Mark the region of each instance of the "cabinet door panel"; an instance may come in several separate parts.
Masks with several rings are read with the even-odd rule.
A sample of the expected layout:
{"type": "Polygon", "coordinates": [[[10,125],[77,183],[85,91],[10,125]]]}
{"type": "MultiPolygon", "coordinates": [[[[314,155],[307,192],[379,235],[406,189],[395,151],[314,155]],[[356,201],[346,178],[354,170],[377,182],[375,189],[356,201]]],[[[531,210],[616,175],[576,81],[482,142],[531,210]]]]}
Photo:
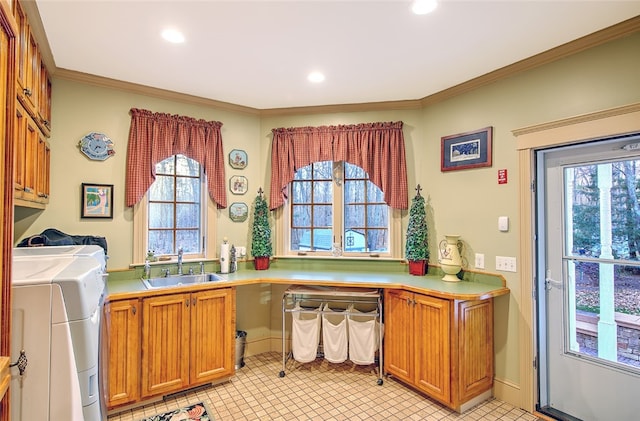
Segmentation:
{"type": "Polygon", "coordinates": [[[466,401],[491,388],[493,383],[494,370],[493,361],[493,304],[492,299],[478,301],[466,301],[458,304],[458,357],[459,395],[460,401],[466,401]]]}
{"type": "Polygon", "coordinates": [[[230,289],[219,289],[192,294],[191,322],[191,340],[190,379],[192,384],[202,383],[211,380],[233,374],[234,365],[235,331],[235,321],[233,316],[235,313],[233,295],[230,289]]]}
{"type": "Polygon", "coordinates": [[[415,380],[417,387],[427,392],[432,396],[445,402],[450,402],[451,398],[450,325],[450,301],[419,294],[415,294],[415,313],[414,317],[416,341],[415,352],[416,350],[415,367],[416,371],[415,380]]]}
{"type": "Polygon", "coordinates": [[[106,349],[107,393],[107,404],[109,408],[137,401],[139,397],[140,361],[140,352],[139,343],[140,333],[139,312],[139,299],[112,302],[105,305],[104,342],[106,349]]]}
{"type": "Polygon", "coordinates": [[[142,396],[144,397],[172,392],[188,386],[189,382],[189,354],[190,294],[173,294],[171,295],[148,298],[143,300],[142,384],[142,396]]]}
{"type": "Polygon", "coordinates": [[[385,290],[384,305],[384,320],[385,326],[384,347],[384,365],[385,371],[407,382],[413,382],[413,370],[414,366],[413,359],[414,337],[415,336],[413,324],[413,293],[397,290],[385,290]]]}

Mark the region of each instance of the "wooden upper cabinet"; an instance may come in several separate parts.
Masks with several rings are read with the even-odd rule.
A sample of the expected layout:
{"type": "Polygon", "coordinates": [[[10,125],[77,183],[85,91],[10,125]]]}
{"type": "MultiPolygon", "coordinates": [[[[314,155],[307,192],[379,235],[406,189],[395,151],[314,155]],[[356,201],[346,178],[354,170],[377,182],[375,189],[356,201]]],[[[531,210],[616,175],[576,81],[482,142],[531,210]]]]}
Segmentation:
{"type": "Polygon", "coordinates": [[[26,14],[19,1],[14,1],[14,17],[19,27],[19,37],[17,41],[16,68],[16,92],[17,98],[48,138],[51,128],[51,84],[49,72],[42,59],[41,51],[32,31],[26,14]]]}

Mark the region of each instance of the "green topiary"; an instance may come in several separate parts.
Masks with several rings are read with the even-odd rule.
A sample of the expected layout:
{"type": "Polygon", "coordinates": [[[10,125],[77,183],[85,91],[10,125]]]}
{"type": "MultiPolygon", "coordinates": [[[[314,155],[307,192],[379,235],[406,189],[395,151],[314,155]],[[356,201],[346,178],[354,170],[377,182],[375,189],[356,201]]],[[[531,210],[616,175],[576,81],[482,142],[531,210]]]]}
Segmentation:
{"type": "Polygon", "coordinates": [[[409,216],[409,221],[406,236],[405,258],[410,261],[425,260],[429,258],[428,239],[428,230],[426,222],[425,202],[424,198],[420,194],[420,185],[416,187],[417,193],[412,200],[409,216]]]}
{"type": "Polygon", "coordinates": [[[262,195],[263,194],[262,187],[258,191],[258,195],[255,201],[252,234],[251,255],[254,257],[269,257],[272,255],[271,232],[268,218],[269,214],[268,206],[266,201],[262,195]]]}

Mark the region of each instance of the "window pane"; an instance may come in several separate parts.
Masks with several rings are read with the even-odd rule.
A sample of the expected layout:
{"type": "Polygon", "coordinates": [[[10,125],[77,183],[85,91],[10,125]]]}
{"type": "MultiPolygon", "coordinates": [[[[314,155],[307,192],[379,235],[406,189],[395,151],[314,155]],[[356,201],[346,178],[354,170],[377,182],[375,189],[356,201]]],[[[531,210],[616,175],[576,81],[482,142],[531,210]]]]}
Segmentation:
{"type": "Polygon", "coordinates": [[[156,175],[160,174],[169,175],[174,175],[175,167],[175,162],[174,157],[170,157],[156,164],[156,175]]]}
{"type": "Polygon", "coordinates": [[[177,204],[176,207],[177,216],[176,221],[176,228],[195,228],[199,227],[200,223],[200,208],[199,204],[177,204]]]}
{"type": "Polygon", "coordinates": [[[313,229],[313,241],[314,249],[317,250],[327,251],[332,249],[332,241],[333,237],[331,229],[313,229]]]}
{"type": "Polygon", "coordinates": [[[322,161],[324,162],[319,162],[312,164],[313,168],[313,179],[318,180],[332,180],[333,164],[331,161],[322,161]]]}
{"type": "Polygon", "coordinates": [[[295,250],[306,251],[311,250],[311,231],[307,229],[291,229],[291,250],[295,250]]]}
{"type": "Polygon", "coordinates": [[[200,236],[198,230],[177,230],[176,232],[178,248],[182,247],[184,253],[198,253],[201,249],[200,236]]]}
{"type": "MultiPolygon", "coordinates": [[[[376,185],[369,181],[367,181],[367,198],[368,202],[373,203],[379,203],[384,204],[384,192],[377,187],[376,185]]],[[[384,207],[387,207],[386,203],[384,207]]]]}
{"type": "Polygon", "coordinates": [[[200,202],[200,188],[201,184],[199,178],[188,178],[180,177],[176,179],[177,188],[176,197],[176,201],[189,202],[200,202]]]}
{"type": "Polygon", "coordinates": [[[345,166],[345,178],[351,179],[358,178],[365,179],[363,178],[368,178],[368,176],[365,171],[361,168],[355,165],[349,163],[345,163],[344,168],[345,166]]]}
{"type": "Polygon", "coordinates": [[[345,204],[354,203],[365,203],[365,180],[359,180],[351,181],[347,180],[344,184],[344,190],[345,204]]]}
{"type": "Polygon", "coordinates": [[[149,203],[149,229],[158,228],[173,228],[173,220],[174,216],[173,211],[173,204],[159,203],[149,203]]]}
{"type": "Polygon", "coordinates": [[[355,228],[360,228],[365,227],[365,205],[349,205],[345,207],[345,220],[344,224],[346,229],[355,228]]]}
{"type": "Polygon", "coordinates": [[[367,208],[367,226],[371,228],[386,228],[388,225],[388,207],[385,205],[368,205],[367,208]]]}
{"type": "Polygon", "coordinates": [[[389,248],[388,243],[388,237],[386,229],[371,229],[367,231],[367,242],[368,252],[387,252],[389,248]]]}
{"type": "Polygon", "coordinates": [[[173,201],[174,195],[174,186],[173,177],[169,176],[156,176],[156,180],[151,186],[149,193],[149,200],[154,201],[173,201]]]}
{"type": "Polygon", "coordinates": [[[313,226],[320,227],[332,227],[332,205],[316,205],[313,209],[313,226]]]}
{"type": "Polygon", "coordinates": [[[149,230],[149,249],[160,255],[167,254],[174,254],[173,238],[172,231],[166,230],[149,230]]]}
{"type": "Polygon", "coordinates": [[[320,182],[314,182],[313,187],[313,203],[332,203],[333,193],[332,188],[333,184],[332,181],[324,181],[320,182]]]}
{"type": "Polygon", "coordinates": [[[365,237],[362,231],[348,229],[344,235],[344,252],[365,252],[366,248],[365,237]]]}
{"type": "Polygon", "coordinates": [[[181,176],[189,176],[198,177],[200,174],[200,166],[198,162],[183,155],[177,155],[176,158],[177,163],[176,164],[176,175],[181,176]]]}
{"type": "Polygon", "coordinates": [[[301,181],[303,182],[294,182],[292,186],[292,198],[291,196],[292,203],[311,203],[311,193],[310,195],[312,183],[308,182],[301,181]]]}
{"type": "Polygon", "coordinates": [[[309,227],[311,224],[311,205],[292,205],[292,225],[295,227],[309,227]]]}

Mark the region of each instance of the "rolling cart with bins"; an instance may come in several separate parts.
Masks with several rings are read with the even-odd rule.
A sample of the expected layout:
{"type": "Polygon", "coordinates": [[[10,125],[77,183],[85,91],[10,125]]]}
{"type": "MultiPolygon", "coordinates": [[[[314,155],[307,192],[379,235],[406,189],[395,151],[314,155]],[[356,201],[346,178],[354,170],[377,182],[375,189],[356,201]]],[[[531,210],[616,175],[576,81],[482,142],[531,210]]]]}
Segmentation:
{"type": "MultiPolygon", "coordinates": [[[[375,305],[375,311],[351,313],[352,317],[372,317],[378,320],[377,326],[378,374],[377,385],[383,385],[383,344],[382,301],[383,295],[381,290],[375,289],[351,287],[291,286],[284,292],[282,300],[282,369],[278,375],[284,378],[287,360],[293,355],[293,350],[286,352],[286,313],[336,314],[335,310],[326,310],[327,303],[349,305],[354,307],[366,305],[370,307],[375,305]],[[309,306],[314,303],[320,305],[315,305],[314,308],[309,306]]],[[[345,309],[345,316],[348,309],[345,309]]]]}

